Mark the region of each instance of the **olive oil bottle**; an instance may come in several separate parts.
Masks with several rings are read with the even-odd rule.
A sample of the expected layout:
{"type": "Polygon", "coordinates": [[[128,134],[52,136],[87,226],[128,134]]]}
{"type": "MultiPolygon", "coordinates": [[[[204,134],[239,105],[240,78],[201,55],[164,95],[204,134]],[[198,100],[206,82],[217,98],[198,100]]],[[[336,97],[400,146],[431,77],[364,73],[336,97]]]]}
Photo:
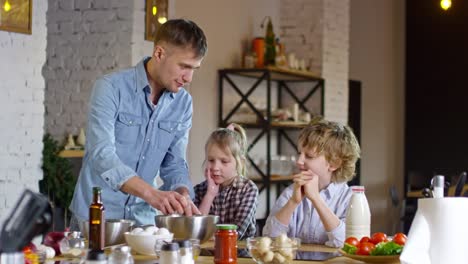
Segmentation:
{"type": "Polygon", "coordinates": [[[105,232],[105,216],[104,218],[105,209],[101,199],[101,187],[93,187],[93,200],[89,208],[89,249],[96,250],[103,250],[104,246],[105,232]]]}

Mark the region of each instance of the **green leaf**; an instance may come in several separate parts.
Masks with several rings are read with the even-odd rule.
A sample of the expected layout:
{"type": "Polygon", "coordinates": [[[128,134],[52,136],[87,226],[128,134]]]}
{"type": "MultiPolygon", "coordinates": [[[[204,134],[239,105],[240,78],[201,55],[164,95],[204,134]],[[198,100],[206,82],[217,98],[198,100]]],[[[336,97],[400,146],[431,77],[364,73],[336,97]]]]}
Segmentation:
{"type": "Polygon", "coordinates": [[[401,254],[403,248],[404,247],[392,241],[388,241],[390,242],[382,242],[377,244],[375,248],[371,253],[370,251],[370,255],[376,256],[383,255],[397,255],[401,254]]]}
{"type": "Polygon", "coordinates": [[[39,184],[41,193],[48,195],[49,199],[58,207],[66,208],[70,205],[76,183],[76,179],[72,172],[72,167],[69,160],[58,156],[59,151],[61,149],[58,142],[52,138],[51,134],[44,134],[43,141],[44,146],[42,154],[43,154],[42,166],[43,174],[43,180],[41,180],[39,184]]]}
{"type": "Polygon", "coordinates": [[[345,243],[342,249],[344,251],[349,254],[355,254],[357,250],[357,247],[353,245],[351,245],[347,243],[345,243]]]}

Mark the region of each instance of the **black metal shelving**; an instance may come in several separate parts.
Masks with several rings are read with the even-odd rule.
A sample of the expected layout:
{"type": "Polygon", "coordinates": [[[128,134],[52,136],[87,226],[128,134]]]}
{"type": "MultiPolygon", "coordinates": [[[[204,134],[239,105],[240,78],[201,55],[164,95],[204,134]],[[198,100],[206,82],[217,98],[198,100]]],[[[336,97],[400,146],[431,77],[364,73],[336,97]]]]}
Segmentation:
{"type": "Polygon", "coordinates": [[[247,104],[250,109],[256,116],[257,122],[237,122],[246,129],[257,129],[261,132],[255,137],[250,139],[248,150],[250,151],[262,138],[266,138],[266,165],[264,171],[257,165],[249,155],[246,156],[252,167],[261,177],[253,180],[258,184],[260,192],[266,191],[266,216],[268,216],[270,209],[271,186],[276,184],[277,190],[277,195],[279,195],[281,188],[290,182],[291,177],[283,175],[271,175],[271,162],[272,152],[271,143],[272,133],[276,133],[277,154],[281,154],[283,138],[297,150],[296,142],[288,135],[292,131],[297,131],[301,129],[306,125],[305,123],[283,122],[277,122],[272,119],[272,94],[273,84],[276,83],[276,99],[277,107],[281,108],[286,94],[296,103],[302,111],[311,113],[313,115],[324,115],[324,100],[325,84],[324,79],[305,72],[291,71],[275,68],[258,68],[253,69],[222,69],[218,71],[219,105],[218,126],[224,127],[231,123],[233,118],[243,104],[247,104]],[[266,108],[262,114],[262,109],[257,109],[250,99],[250,97],[257,89],[266,89],[265,94],[266,108]],[[232,88],[240,98],[231,110],[224,112],[225,98],[225,89],[232,88]],[[308,108],[307,101],[315,95],[320,92],[320,109],[318,114],[313,112],[308,108]],[[244,93],[240,87],[246,84],[239,84],[235,81],[237,77],[248,78],[254,81],[250,88],[244,93]],[[300,97],[295,93],[291,87],[298,82],[307,84],[306,91],[302,90],[306,94],[300,97]],[[260,85],[263,83],[267,85],[260,85]]]}

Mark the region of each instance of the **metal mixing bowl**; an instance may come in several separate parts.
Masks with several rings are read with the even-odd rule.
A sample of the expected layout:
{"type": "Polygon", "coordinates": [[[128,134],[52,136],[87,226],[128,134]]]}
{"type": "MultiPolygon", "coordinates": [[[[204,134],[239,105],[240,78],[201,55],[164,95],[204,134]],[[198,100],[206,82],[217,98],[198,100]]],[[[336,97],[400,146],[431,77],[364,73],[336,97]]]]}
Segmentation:
{"type": "MultiPolygon", "coordinates": [[[[125,219],[105,219],[105,246],[110,246],[125,243],[124,233],[130,231],[135,222],[136,221],[125,219]]],[[[80,225],[81,232],[87,240],[88,238],[89,221],[83,221],[80,225]]]]}
{"type": "Polygon", "coordinates": [[[155,218],[155,222],[156,226],[160,228],[163,227],[167,228],[171,233],[174,233],[174,239],[188,239],[195,238],[200,240],[200,244],[205,242],[212,237],[216,229],[216,225],[219,219],[219,216],[211,215],[204,216],[200,215],[193,216],[171,215],[157,215],[155,218]]]}

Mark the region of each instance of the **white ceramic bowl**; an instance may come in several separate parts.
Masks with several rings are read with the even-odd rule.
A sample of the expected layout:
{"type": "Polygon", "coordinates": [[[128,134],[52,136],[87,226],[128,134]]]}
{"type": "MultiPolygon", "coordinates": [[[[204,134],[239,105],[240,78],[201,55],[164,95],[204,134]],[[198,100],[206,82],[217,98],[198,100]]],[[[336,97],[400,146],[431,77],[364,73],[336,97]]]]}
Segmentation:
{"type": "Polygon", "coordinates": [[[173,234],[165,235],[157,235],[137,234],[133,234],[129,232],[124,233],[126,242],[131,248],[139,254],[144,255],[155,255],[155,244],[157,239],[163,239],[168,242],[171,242],[173,238],[173,234]]]}

